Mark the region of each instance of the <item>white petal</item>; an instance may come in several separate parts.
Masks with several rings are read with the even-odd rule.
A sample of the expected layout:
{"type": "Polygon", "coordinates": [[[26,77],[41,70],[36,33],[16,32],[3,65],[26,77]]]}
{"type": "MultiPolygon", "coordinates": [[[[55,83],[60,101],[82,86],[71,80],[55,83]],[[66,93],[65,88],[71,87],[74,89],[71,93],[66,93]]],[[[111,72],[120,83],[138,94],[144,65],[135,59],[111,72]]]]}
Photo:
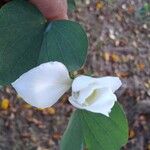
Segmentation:
{"type": "Polygon", "coordinates": [[[14,82],[12,84],[18,93],[25,101],[33,106],[40,108],[44,108],[49,107],[56,103],[61,96],[70,88],[72,82],[69,76],[68,70],[67,69],[62,63],[58,62],[47,62],[49,63],[45,63],[37,67],[32,69],[26,73],[24,74],[14,82]]]}
{"type": "Polygon", "coordinates": [[[83,109],[83,106],[77,102],[75,98],[72,96],[70,97],[69,98],[69,102],[75,107],[79,109],[83,109]]]}
{"type": "Polygon", "coordinates": [[[87,87],[91,84],[95,82],[96,79],[88,76],[81,75],[79,76],[78,77],[74,79],[72,86],[72,90],[75,92],[79,91],[87,87]]]}
{"type": "Polygon", "coordinates": [[[109,76],[111,77],[107,76],[109,77],[102,77],[97,79],[97,83],[103,88],[109,88],[113,91],[111,92],[114,92],[120,88],[122,84],[120,79],[117,77],[113,77],[109,76]]]}
{"type": "Polygon", "coordinates": [[[99,89],[99,94],[96,101],[91,105],[85,107],[84,109],[85,109],[92,112],[104,114],[104,115],[109,116],[109,112],[110,113],[112,108],[114,105],[114,104],[117,100],[117,98],[115,94],[113,94],[113,92],[109,89],[105,90],[107,89],[99,89]]]}
{"type": "Polygon", "coordinates": [[[84,104],[86,98],[87,98],[92,94],[95,89],[99,88],[99,86],[95,84],[90,84],[92,85],[88,85],[90,86],[83,89],[79,92],[79,95],[77,99],[75,100],[80,104],[84,104]]]}
{"type": "Polygon", "coordinates": [[[78,101],[77,101],[72,97],[69,98],[70,103],[75,107],[79,109],[83,109],[96,113],[100,113],[104,115],[109,116],[109,114],[111,111],[112,107],[113,107],[115,102],[117,99],[115,95],[115,93],[114,95],[110,89],[98,89],[99,91],[97,92],[99,92],[97,96],[97,100],[92,104],[88,106],[84,106],[79,104],[78,101]]]}

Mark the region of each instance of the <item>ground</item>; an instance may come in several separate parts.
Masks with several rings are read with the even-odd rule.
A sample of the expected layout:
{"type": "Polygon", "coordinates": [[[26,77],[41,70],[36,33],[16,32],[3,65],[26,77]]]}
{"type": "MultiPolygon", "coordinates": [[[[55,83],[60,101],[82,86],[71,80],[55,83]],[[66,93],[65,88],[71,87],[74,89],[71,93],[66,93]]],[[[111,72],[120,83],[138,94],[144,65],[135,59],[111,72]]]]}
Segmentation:
{"type": "MultiPolygon", "coordinates": [[[[129,133],[129,142],[122,150],[150,150],[150,27],[149,12],[145,14],[141,12],[144,5],[150,1],[146,0],[109,0],[105,1],[95,0],[84,0],[82,1],[77,1],[77,9],[74,13],[70,13],[70,19],[81,23],[85,29],[87,33],[89,41],[89,51],[86,63],[84,67],[80,72],[90,74],[94,76],[114,75],[120,77],[123,82],[123,86],[117,93],[119,101],[123,106],[128,118],[130,130],[129,133]]],[[[71,113],[74,109],[69,103],[64,104],[68,95],[66,94],[62,100],[62,102],[57,104],[53,107],[45,110],[41,110],[35,109],[23,102],[20,97],[17,96],[15,91],[10,87],[4,87],[0,92],[1,107],[0,112],[0,150],[44,150],[58,150],[59,142],[68,122],[71,113]],[[7,109],[7,100],[9,100],[9,106],[7,109]],[[3,103],[3,110],[2,107],[2,101],[3,103]]]]}

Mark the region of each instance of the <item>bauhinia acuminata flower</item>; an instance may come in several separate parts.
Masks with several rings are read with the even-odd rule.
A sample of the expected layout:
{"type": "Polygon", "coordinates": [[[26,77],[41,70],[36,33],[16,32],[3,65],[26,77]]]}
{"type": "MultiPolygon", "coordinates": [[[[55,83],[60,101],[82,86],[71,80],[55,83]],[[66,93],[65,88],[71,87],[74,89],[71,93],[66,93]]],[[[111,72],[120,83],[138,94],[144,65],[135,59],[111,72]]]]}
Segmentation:
{"type": "Polygon", "coordinates": [[[114,93],[122,84],[119,78],[117,77],[108,77],[94,78],[87,76],[85,76],[81,75],[74,80],[72,86],[72,95],[69,99],[70,103],[74,106],[80,109],[84,109],[92,112],[104,114],[104,115],[109,116],[109,112],[110,113],[112,108],[114,105],[115,101],[117,101],[117,98],[115,94],[114,93]]]}
{"type": "Polygon", "coordinates": [[[33,106],[40,108],[44,108],[49,107],[56,103],[63,94],[68,91],[71,87],[72,85],[72,94],[69,99],[70,103],[74,106],[79,109],[84,109],[92,112],[104,114],[104,115],[109,116],[109,114],[114,104],[117,99],[115,94],[114,93],[121,85],[121,80],[117,77],[110,77],[94,78],[87,76],[81,75],[74,79],[73,83],[72,84],[72,80],[69,76],[69,73],[67,69],[62,63],[58,62],[49,62],[41,65],[37,67],[32,69],[26,73],[24,74],[14,82],[12,84],[13,86],[21,97],[28,103],[33,106]]]}

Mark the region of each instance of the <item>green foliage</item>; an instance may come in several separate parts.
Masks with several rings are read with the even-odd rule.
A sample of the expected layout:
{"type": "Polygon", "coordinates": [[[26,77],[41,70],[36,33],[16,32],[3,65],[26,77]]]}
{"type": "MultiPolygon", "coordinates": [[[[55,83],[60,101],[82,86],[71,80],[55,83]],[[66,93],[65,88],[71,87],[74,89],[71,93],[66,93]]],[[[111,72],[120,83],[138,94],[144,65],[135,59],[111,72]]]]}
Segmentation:
{"type": "Polygon", "coordinates": [[[61,148],[59,149],[64,150],[82,150],[83,148],[84,136],[83,138],[82,128],[81,121],[79,116],[79,112],[77,111],[76,111],[72,114],[72,118],[71,116],[68,126],[68,129],[67,127],[66,131],[63,136],[61,143],[61,148]]]}
{"type": "Polygon", "coordinates": [[[42,46],[40,55],[39,60],[39,64],[49,61],[53,61],[57,60],[60,62],[61,62],[66,65],[69,70],[70,71],[74,71],[81,68],[84,63],[85,59],[86,59],[88,44],[87,36],[86,36],[85,32],[79,24],[71,21],[66,21],[61,20],[63,21],[54,21],[50,23],[49,24],[47,28],[44,36],[44,40],[42,46]]]}
{"type": "Polygon", "coordinates": [[[150,4],[146,3],[145,3],[143,7],[139,10],[140,15],[142,15],[143,16],[148,14],[149,12],[150,14],[150,4]]]}
{"type": "Polygon", "coordinates": [[[84,31],[80,25],[74,22],[68,21],[53,21],[49,24],[47,28],[45,27],[47,23],[45,19],[37,9],[32,5],[28,2],[23,0],[14,0],[3,6],[0,10],[0,71],[0,84],[2,85],[9,84],[15,80],[21,75],[26,72],[30,69],[36,66],[40,63],[46,62],[51,60],[64,62],[67,67],[71,70],[75,70],[80,68],[83,64],[85,60],[87,52],[88,43],[87,41],[87,37],[84,31]]]}
{"type": "Polygon", "coordinates": [[[40,47],[42,42],[44,29],[45,27],[45,20],[43,16],[37,10],[37,9],[27,2],[25,1],[24,1],[15,0],[5,5],[0,10],[0,84],[8,84],[15,80],[16,79],[22,74],[32,68],[36,66],[39,50],[40,52],[40,47]]]}
{"type": "Polygon", "coordinates": [[[68,10],[71,12],[75,10],[76,8],[75,0],[67,0],[68,4],[68,10]]]}
{"type": "MultiPolygon", "coordinates": [[[[11,83],[24,73],[42,63],[50,61],[59,61],[65,64],[70,72],[81,68],[84,63],[87,54],[88,42],[87,37],[85,32],[79,24],[71,21],[64,20],[54,21],[47,23],[45,19],[37,9],[32,5],[28,2],[23,0],[14,0],[3,6],[0,10],[0,84],[2,85],[11,83]]],[[[92,113],[84,110],[76,110],[73,114],[66,131],[62,139],[61,144],[61,150],[83,150],[85,145],[90,150],[117,150],[123,145],[127,142],[128,134],[128,129],[127,122],[126,118],[122,109],[118,103],[116,103],[111,112],[110,117],[107,117],[101,114],[92,113]]],[[[73,10],[75,8],[75,4],[74,0],[68,0],[70,10],[73,10]]]]}
{"type": "Polygon", "coordinates": [[[88,150],[118,150],[127,142],[128,138],[128,126],[126,118],[124,113],[121,107],[118,103],[116,103],[112,110],[112,111],[109,118],[101,114],[92,113],[84,110],[76,110],[72,117],[73,119],[70,120],[68,127],[62,139],[61,146],[61,150],[71,150],[69,149],[76,150],[81,150],[84,142],[88,150]],[[83,143],[83,139],[84,137],[84,141],[83,143]]]}
{"type": "Polygon", "coordinates": [[[144,7],[142,7],[136,11],[136,15],[135,13],[137,19],[139,19],[141,21],[145,21],[143,22],[148,21],[149,23],[150,19],[150,3],[146,3],[142,6],[144,7]]]}

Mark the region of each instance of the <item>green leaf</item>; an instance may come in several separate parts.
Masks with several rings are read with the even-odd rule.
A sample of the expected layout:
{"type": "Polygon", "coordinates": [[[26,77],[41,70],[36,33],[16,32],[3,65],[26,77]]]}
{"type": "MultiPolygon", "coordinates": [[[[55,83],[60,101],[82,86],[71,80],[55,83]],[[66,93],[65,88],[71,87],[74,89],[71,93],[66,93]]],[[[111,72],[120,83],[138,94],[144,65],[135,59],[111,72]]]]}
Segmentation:
{"type": "Polygon", "coordinates": [[[143,7],[140,9],[139,13],[144,16],[145,15],[149,13],[150,11],[150,4],[146,3],[145,3],[143,7]]]}
{"type": "Polygon", "coordinates": [[[82,127],[80,123],[81,122],[79,116],[78,118],[78,113],[77,111],[73,113],[71,118],[70,119],[68,126],[64,134],[60,144],[61,146],[61,150],[82,150],[83,148],[83,135],[81,127],[82,127]]]}
{"type": "Polygon", "coordinates": [[[90,150],[100,150],[98,149],[105,150],[118,150],[127,142],[128,136],[128,128],[126,119],[124,114],[122,110],[118,104],[116,104],[113,109],[110,115],[110,118],[106,117],[107,116],[92,113],[83,111],[81,111],[81,116],[83,128],[84,135],[85,141],[86,144],[89,149],[90,150]]]}
{"type": "Polygon", "coordinates": [[[39,64],[50,61],[57,61],[61,62],[65,64],[69,70],[69,71],[73,71],[81,68],[85,61],[87,53],[88,43],[87,37],[85,32],[81,26],[78,23],[66,20],[61,20],[57,21],[54,21],[49,24],[45,33],[43,42],[40,54],[39,60],[39,64]]]}
{"type": "Polygon", "coordinates": [[[24,73],[30,69],[36,66],[43,37],[43,33],[45,28],[45,20],[44,18],[36,8],[29,3],[25,1],[21,0],[14,0],[3,6],[0,10],[0,84],[5,85],[3,84],[8,84],[17,79],[20,75],[24,73]]]}
{"type": "Polygon", "coordinates": [[[75,10],[76,8],[75,0],[67,0],[68,4],[68,10],[71,12],[75,10]]]}
{"type": "MultiPolygon", "coordinates": [[[[84,142],[83,141],[83,139],[79,138],[75,138],[76,134],[81,135],[79,136],[84,137],[84,141],[86,146],[89,150],[118,150],[127,142],[128,138],[128,125],[127,120],[121,106],[117,103],[116,103],[111,112],[110,117],[107,117],[101,114],[92,113],[84,110],[77,110],[75,113],[74,120],[70,120],[73,122],[71,122],[62,139],[62,143],[68,146],[68,150],[71,149],[74,141],[78,141],[78,143],[84,142]],[[72,140],[66,139],[66,135],[72,135],[72,140]],[[77,127],[77,125],[74,125],[75,123],[81,126],[77,127]]],[[[79,148],[75,150],[80,150],[79,148]]],[[[64,150],[66,149],[61,149],[64,150]]]]}

